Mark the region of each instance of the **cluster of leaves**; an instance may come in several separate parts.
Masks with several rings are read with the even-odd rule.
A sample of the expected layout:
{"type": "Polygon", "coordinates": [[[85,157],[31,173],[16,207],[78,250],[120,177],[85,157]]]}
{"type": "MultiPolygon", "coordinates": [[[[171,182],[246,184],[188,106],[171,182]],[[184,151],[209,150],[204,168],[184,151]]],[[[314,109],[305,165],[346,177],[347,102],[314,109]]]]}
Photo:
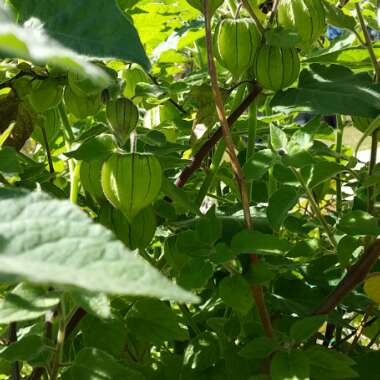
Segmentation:
{"type": "MultiPolygon", "coordinates": [[[[376,271],[380,250],[376,238],[380,233],[377,203],[380,187],[380,167],[376,163],[380,86],[374,78],[376,66],[370,54],[378,55],[380,44],[366,41],[366,30],[378,31],[376,0],[361,1],[359,11],[355,1],[323,1],[327,23],[339,29],[339,37],[330,41],[327,32],[307,51],[299,50],[302,72],[291,88],[274,93],[263,88],[251,78],[237,78],[217,63],[217,72],[235,149],[247,183],[253,228],[246,229],[240,187],[232,170],[222,135],[210,81],[202,2],[179,0],[91,0],[91,10],[85,0],[9,0],[0,5],[0,273],[1,290],[0,321],[2,340],[0,350],[0,379],[63,380],[177,379],[253,380],[377,378],[378,344],[380,333],[379,311],[360,285],[369,271],[376,271]],[[155,155],[164,171],[160,193],[149,208],[150,226],[102,219],[104,209],[113,210],[102,191],[100,173],[103,162],[120,149],[155,155]],[[138,122],[131,139],[115,137],[106,109],[112,99],[129,98],[138,109],[138,122]],[[369,165],[356,157],[366,137],[371,137],[372,153],[369,165]],[[345,146],[342,138],[355,127],[361,139],[345,146]],[[270,328],[261,322],[265,310],[269,311],[270,328]]],[[[222,18],[256,16],[256,22],[264,25],[267,44],[283,48],[298,46],[298,32],[271,26],[272,1],[254,0],[240,3],[213,1],[212,31],[222,18]]]]}

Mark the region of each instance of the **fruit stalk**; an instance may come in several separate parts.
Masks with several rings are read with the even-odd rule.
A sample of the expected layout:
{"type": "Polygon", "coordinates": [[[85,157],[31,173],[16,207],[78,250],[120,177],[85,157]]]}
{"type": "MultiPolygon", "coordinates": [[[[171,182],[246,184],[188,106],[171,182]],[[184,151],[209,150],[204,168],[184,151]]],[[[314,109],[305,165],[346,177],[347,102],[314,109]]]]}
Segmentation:
{"type": "MultiPolygon", "coordinates": [[[[242,205],[244,213],[245,223],[248,230],[252,229],[252,222],[250,210],[249,199],[245,178],[241,167],[235,152],[235,147],[230,130],[228,121],[226,117],[221,92],[218,83],[216,68],[215,66],[213,52],[211,26],[211,18],[209,13],[208,0],[203,0],[205,16],[206,44],[207,48],[208,68],[217,112],[222,128],[223,135],[226,145],[227,151],[229,155],[232,168],[238,184],[241,195],[242,205]]],[[[273,333],[270,317],[265,303],[262,286],[258,285],[254,286],[252,291],[260,317],[262,325],[267,336],[271,337],[273,333]]],[[[256,255],[252,253],[251,258],[254,263],[258,260],[256,255]]]]}

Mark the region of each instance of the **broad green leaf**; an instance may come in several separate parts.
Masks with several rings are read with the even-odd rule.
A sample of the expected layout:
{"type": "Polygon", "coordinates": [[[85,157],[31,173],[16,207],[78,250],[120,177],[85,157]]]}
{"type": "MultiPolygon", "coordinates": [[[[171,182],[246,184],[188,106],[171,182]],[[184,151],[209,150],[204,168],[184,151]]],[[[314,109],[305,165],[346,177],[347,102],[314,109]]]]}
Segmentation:
{"type": "Polygon", "coordinates": [[[38,366],[45,365],[51,357],[53,353],[54,347],[47,346],[42,337],[35,335],[27,335],[18,341],[14,343],[4,347],[0,348],[0,358],[2,358],[12,362],[17,361],[28,361],[31,365],[38,366]]]}
{"type": "Polygon", "coordinates": [[[71,296],[76,304],[84,309],[88,313],[99,318],[106,319],[111,318],[111,308],[110,301],[108,296],[102,293],[91,293],[82,291],[80,292],[72,292],[71,296]]]}
{"type": "Polygon", "coordinates": [[[197,257],[206,257],[210,256],[213,252],[212,246],[203,242],[199,240],[198,235],[195,231],[189,230],[181,232],[177,235],[176,244],[177,251],[190,256],[197,257]]]}
{"type": "Polygon", "coordinates": [[[207,244],[212,244],[221,238],[222,230],[222,223],[220,219],[216,217],[215,212],[215,207],[212,207],[207,213],[206,215],[198,219],[196,223],[196,231],[199,239],[203,242],[207,244]]]}
{"type": "MultiPolygon", "coordinates": [[[[109,79],[103,70],[88,62],[88,58],[80,55],[65,47],[47,35],[41,23],[36,19],[32,19],[22,26],[18,26],[10,20],[2,23],[0,27],[0,54],[1,56],[22,58],[33,62],[37,64],[49,64],[63,69],[64,70],[76,72],[84,76],[89,77],[100,84],[104,85],[108,85],[109,79]]],[[[25,5],[30,2],[24,2],[25,5]]]]}
{"type": "Polygon", "coordinates": [[[0,148],[0,172],[7,175],[17,174],[21,172],[22,168],[18,158],[18,154],[17,153],[13,148],[9,147],[2,147],[4,148],[0,148]]]}
{"type": "Polygon", "coordinates": [[[220,352],[218,337],[213,333],[206,331],[196,337],[190,341],[185,351],[184,356],[184,367],[187,368],[198,371],[202,371],[212,366],[219,360],[220,352]]]}
{"type": "Polygon", "coordinates": [[[86,315],[80,324],[80,326],[85,346],[99,349],[109,353],[116,357],[120,355],[124,348],[127,336],[125,325],[122,321],[115,319],[102,320],[92,316],[93,315],[86,315]]]}
{"type": "Polygon", "coordinates": [[[136,296],[149,296],[193,303],[197,298],[173,284],[134,253],[125,248],[123,244],[115,239],[112,233],[102,226],[94,223],[82,210],[66,201],[55,200],[43,193],[18,190],[0,189],[0,281],[12,283],[19,281],[25,281],[38,284],[49,284],[59,287],[84,289],[89,291],[136,296]]]}
{"type": "Polygon", "coordinates": [[[207,283],[213,274],[213,268],[212,264],[202,258],[192,258],[186,262],[180,271],[178,279],[178,284],[186,289],[196,289],[203,288],[207,283]]]}
{"type": "Polygon", "coordinates": [[[345,235],[339,241],[337,249],[337,255],[339,259],[340,264],[345,267],[348,266],[352,259],[358,255],[364,248],[361,243],[359,239],[353,236],[345,235]]]}
{"type": "Polygon", "coordinates": [[[53,309],[59,302],[60,298],[57,292],[50,292],[42,288],[33,287],[23,284],[18,284],[12,291],[7,293],[0,304],[0,324],[5,324],[13,322],[25,321],[37,318],[44,315],[48,311],[53,309]]]}
{"type": "Polygon", "coordinates": [[[345,170],[345,167],[334,162],[328,161],[324,161],[308,166],[301,168],[301,174],[306,181],[309,188],[313,188],[329,180],[334,177],[338,174],[345,170]]]}
{"type": "Polygon", "coordinates": [[[309,364],[306,356],[303,352],[299,351],[295,351],[291,352],[277,352],[273,358],[271,364],[271,380],[310,380],[310,375],[309,364]]]}
{"type": "Polygon", "coordinates": [[[272,235],[262,233],[258,231],[253,230],[253,231],[244,230],[235,235],[232,240],[231,245],[236,252],[250,254],[255,253],[261,255],[280,255],[285,253],[290,247],[287,241],[278,238],[272,235]]]}
{"type": "Polygon", "coordinates": [[[100,58],[117,58],[138,63],[149,70],[149,61],[141,44],[137,31],[131,22],[122,12],[114,0],[91,0],[91,5],[85,0],[30,0],[26,1],[20,0],[12,0],[13,5],[18,10],[22,23],[32,17],[39,18],[43,23],[45,28],[50,35],[65,46],[74,50],[83,55],[100,58]]]}
{"type": "Polygon", "coordinates": [[[305,69],[301,72],[298,87],[277,93],[271,103],[274,110],[278,112],[284,112],[305,111],[320,114],[338,114],[371,117],[376,117],[380,111],[380,104],[378,101],[380,94],[380,86],[373,83],[372,78],[366,73],[361,73],[355,74],[348,69],[342,66],[333,65],[326,67],[316,64],[312,64],[309,69],[305,69]]]}
{"type": "Polygon", "coordinates": [[[193,46],[194,42],[201,38],[205,37],[205,32],[204,28],[200,28],[202,29],[190,29],[183,35],[182,35],[177,44],[177,49],[181,49],[188,46],[193,46]]]}
{"type": "Polygon", "coordinates": [[[337,228],[347,234],[352,235],[380,235],[380,229],[377,218],[364,211],[360,210],[353,210],[355,211],[350,211],[343,215],[343,216],[339,222],[337,228]]]}
{"type": "Polygon", "coordinates": [[[348,379],[357,377],[357,373],[351,368],[356,362],[348,356],[336,350],[328,349],[322,346],[314,346],[307,349],[305,353],[310,363],[310,370],[311,378],[320,379],[348,379]]]}
{"type": "Polygon", "coordinates": [[[243,314],[247,314],[253,305],[253,300],[248,282],[241,276],[237,275],[233,275],[235,276],[226,277],[220,282],[219,287],[219,295],[226,304],[236,311],[243,314]]]}
{"type": "Polygon", "coordinates": [[[291,210],[297,202],[299,198],[299,194],[293,187],[287,186],[282,187],[270,197],[267,209],[267,213],[268,219],[274,229],[277,230],[281,227],[288,215],[289,210],[291,210]]]}
{"type": "Polygon", "coordinates": [[[274,150],[279,151],[281,150],[286,151],[288,141],[286,133],[279,128],[272,125],[270,127],[270,142],[274,150]]]}
{"type": "Polygon", "coordinates": [[[265,32],[265,40],[268,45],[273,46],[284,48],[289,48],[294,47],[297,43],[301,41],[301,37],[293,30],[282,29],[278,30],[270,29],[265,32]]]}
{"type": "Polygon", "coordinates": [[[323,5],[325,9],[326,13],[326,18],[329,24],[336,26],[336,27],[348,29],[355,32],[356,22],[354,18],[354,17],[348,15],[343,12],[341,8],[334,6],[327,1],[323,1],[323,5]]]}
{"type": "Polygon", "coordinates": [[[248,343],[239,351],[239,355],[248,359],[263,359],[267,358],[270,354],[278,346],[278,342],[274,338],[264,337],[255,338],[248,343]]]}
{"type": "Polygon", "coordinates": [[[136,370],[126,366],[109,354],[96,348],[86,347],[81,350],[76,357],[72,366],[66,371],[64,373],[62,377],[63,380],[111,380],[122,379],[135,380],[148,380],[145,376],[136,370]]]}
{"type": "Polygon", "coordinates": [[[318,316],[306,317],[299,320],[292,324],[290,331],[290,336],[294,341],[300,342],[309,339],[312,335],[316,333],[323,323],[325,321],[326,317],[322,315],[318,316]]]}
{"type": "Polygon", "coordinates": [[[187,331],[179,326],[179,319],[171,308],[163,302],[156,300],[144,299],[146,300],[139,300],[133,304],[126,317],[126,324],[129,332],[135,334],[139,339],[150,343],[152,342],[158,344],[173,340],[184,341],[188,339],[188,335],[187,331]]]}
{"type": "Polygon", "coordinates": [[[264,149],[254,153],[248,160],[244,166],[244,172],[247,180],[258,180],[262,178],[269,168],[273,163],[275,159],[275,155],[273,153],[270,149],[264,149]]]}

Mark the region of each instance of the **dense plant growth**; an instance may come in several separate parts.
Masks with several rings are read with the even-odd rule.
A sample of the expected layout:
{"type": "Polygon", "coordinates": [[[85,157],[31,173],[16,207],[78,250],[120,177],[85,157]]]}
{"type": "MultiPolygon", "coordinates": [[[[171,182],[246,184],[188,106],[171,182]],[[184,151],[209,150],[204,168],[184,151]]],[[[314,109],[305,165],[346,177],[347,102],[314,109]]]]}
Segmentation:
{"type": "Polygon", "coordinates": [[[380,314],[379,215],[380,166],[376,161],[380,122],[379,8],[376,0],[32,0],[0,0],[0,330],[0,378],[16,380],[203,380],[288,380],[379,379],[380,314]]]}

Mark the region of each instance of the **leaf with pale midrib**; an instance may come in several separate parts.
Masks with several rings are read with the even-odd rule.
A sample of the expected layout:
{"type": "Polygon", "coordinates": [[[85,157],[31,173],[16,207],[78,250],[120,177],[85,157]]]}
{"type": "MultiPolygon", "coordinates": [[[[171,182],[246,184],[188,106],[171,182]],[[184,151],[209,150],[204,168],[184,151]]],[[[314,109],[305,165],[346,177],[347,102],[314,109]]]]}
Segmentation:
{"type": "Polygon", "coordinates": [[[185,291],[168,280],[141,258],[129,250],[120,242],[115,239],[112,233],[99,224],[95,224],[83,211],[69,202],[54,199],[43,193],[9,189],[0,189],[0,281],[11,283],[22,281],[38,284],[49,284],[63,289],[74,288],[104,293],[154,297],[184,302],[197,302],[197,297],[185,291]]]}

